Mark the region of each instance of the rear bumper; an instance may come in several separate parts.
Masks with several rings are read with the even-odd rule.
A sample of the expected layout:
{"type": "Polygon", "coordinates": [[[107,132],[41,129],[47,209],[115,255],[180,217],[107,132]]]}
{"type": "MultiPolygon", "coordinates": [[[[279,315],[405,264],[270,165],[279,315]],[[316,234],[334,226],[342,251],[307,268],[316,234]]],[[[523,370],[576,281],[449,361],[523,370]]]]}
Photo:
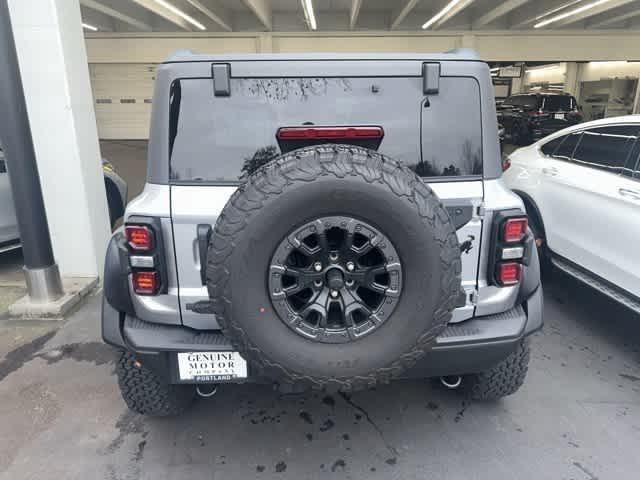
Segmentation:
{"type": "MultiPolygon", "coordinates": [[[[445,375],[465,374],[483,371],[498,363],[514,351],[522,340],[542,327],[542,290],[539,286],[521,305],[503,313],[476,318],[448,326],[438,338],[432,350],[405,374],[402,378],[421,378],[445,375]]],[[[119,348],[137,352],[147,364],[172,382],[176,381],[173,352],[202,351],[229,351],[233,347],[220,331],[199,331],[186,327],[149,323],[114,309],[108,302],[103,300],[102,333],[104,341],[119,348]]],[[[262,381],[258,378],[251,378],[247,381],[262,381]]]]}

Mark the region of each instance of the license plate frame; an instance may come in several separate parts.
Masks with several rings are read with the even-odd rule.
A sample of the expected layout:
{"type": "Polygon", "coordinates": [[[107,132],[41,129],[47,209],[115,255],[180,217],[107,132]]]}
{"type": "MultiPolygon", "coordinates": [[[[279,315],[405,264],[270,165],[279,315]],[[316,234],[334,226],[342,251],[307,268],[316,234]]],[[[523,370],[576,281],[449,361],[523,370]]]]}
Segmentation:
{"type": "Polygon", "coordinates": [[[176,383],[238,383],[246,381],[248,377],[248,366],[246,361],[237,351],[192,351],[188,352],[176,352],[172,357],[174,366],[173,370],[176,383]]]}

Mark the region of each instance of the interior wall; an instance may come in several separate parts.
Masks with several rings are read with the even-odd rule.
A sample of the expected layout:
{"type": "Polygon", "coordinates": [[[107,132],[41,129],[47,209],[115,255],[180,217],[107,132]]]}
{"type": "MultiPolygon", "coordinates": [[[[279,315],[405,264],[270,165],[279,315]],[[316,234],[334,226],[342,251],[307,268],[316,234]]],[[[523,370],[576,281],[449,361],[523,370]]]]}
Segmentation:
{"type": "Polygon", "coordinates": [[[86,41],[89,63],[153,63],[163,61],[171,52],[181,49],[189,49],[203,53],[342,52],[437,52],[459,47],[474,48],[486,61],[579,61],[602,60],[640,60],[640,32],[627,31],[617,32],[588,32],[581,31],[553,32],[507,31],[485,32],[407,32],[374,31],[370,32],[308,32],[284,33],[278,32],[210,34],[186,33],[164,34],[86,34],[86,41]]]}

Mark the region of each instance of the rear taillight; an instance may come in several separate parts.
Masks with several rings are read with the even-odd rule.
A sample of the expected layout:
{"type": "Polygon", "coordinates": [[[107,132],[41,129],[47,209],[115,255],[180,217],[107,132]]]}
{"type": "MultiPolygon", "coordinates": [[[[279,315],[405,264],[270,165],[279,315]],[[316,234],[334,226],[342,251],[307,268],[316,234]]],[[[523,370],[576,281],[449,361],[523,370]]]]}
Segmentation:
{"type": "Polygon", "coordinates": [[[527,245],[528,239],[528,219],[518,210],[505,210],[496,212],[493,219],[492,238],[492,252],[490,258],[489,271],[493,276],[492,283],[502,287],[515,285],[520,282],[523,269],[523,264],[527,264],[528,249],[527,245]]]}
{"type": "Polygon", "coordinates": [[[511,163],[509,157],[506,156],[502,158],[502,164],[501,162],[503,172],[509,169],[511,165],[511,163]]]}
{"type": "Polygon", "coordinates": [[[132,283],[134,292],[139,295],[155,295],[159,292],[160,282],[158,272],[154,270],[152,271],[134,271],[132,274],[132,283]]]}
{"type": "Polygon", "coordinates": [[[278,129],[276,136],[277,140],[302,140],[307,139],[333,141],[336,140],[373,140],[382,139],[384,135],[382,127],[357,126],[341,127],[310,127],[305,126],[301,127],[283,127],[278,129]]]}
{"type": "Polygon", "coordinates": [[[517,284],[520,280],[522,267],[520,263],[514,262],[502,262],[497,264],[496,273],[495,278],[499,285],[504,286],[508,286],[517,284]]]}
{"type": "Polygon", "coordinates": [[[149,227],[140,225],[127,225],[125,228],[125,234],[129,248],[136,252],[142,252],[151,251],[154,247],[154,237],[153,233],[149,227]]]}
{"type": "Polygon", "coordinates": [[[509,243],[521,242],[524,238],[526,234],[528,225],[528,221],[526,217],[518,217],[514,218],[509,218],[504,221],[502,229],[502,241],[509,243]]]}
{"type": "Polygon", "coordinates": [[[125,225],[124,230],[127,248],[129,253],[128,257],[131,276],[131,288],[134,294],[152,296],[167,292],[167,274],[166,261],[164,257],[164,245],[162,233],[162,227],[160,219],[152,217],[132,216],[125,225]]]}

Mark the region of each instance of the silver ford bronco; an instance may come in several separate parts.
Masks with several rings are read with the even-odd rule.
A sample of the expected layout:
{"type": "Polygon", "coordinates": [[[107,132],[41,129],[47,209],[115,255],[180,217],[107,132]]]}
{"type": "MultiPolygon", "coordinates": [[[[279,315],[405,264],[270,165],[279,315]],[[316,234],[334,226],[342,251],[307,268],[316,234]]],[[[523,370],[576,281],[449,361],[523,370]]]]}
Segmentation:
{"type": "Polygon", "coordinates": [[[113,235],[106,254],[102,332],[104,340],[121,351],[116,373],[122,394],[130,409],[150,416],[182,413],[199,393],[206,396],[222,383],[266,382],[286,391],[312,389],[349,392],[402,378],[440,377],[443,384],[466,391],[472,399],[490,400],[514,393],[523,384],[529,361],[528,336],[542,327],[542,298],[538,258],[522,201],[503,185],[494,96],[488,66],[471,51],[459,50],[441,54],[196,55],[180,52],[157,68],[145,190],[126,209],[124,226],[113,235]]]}

